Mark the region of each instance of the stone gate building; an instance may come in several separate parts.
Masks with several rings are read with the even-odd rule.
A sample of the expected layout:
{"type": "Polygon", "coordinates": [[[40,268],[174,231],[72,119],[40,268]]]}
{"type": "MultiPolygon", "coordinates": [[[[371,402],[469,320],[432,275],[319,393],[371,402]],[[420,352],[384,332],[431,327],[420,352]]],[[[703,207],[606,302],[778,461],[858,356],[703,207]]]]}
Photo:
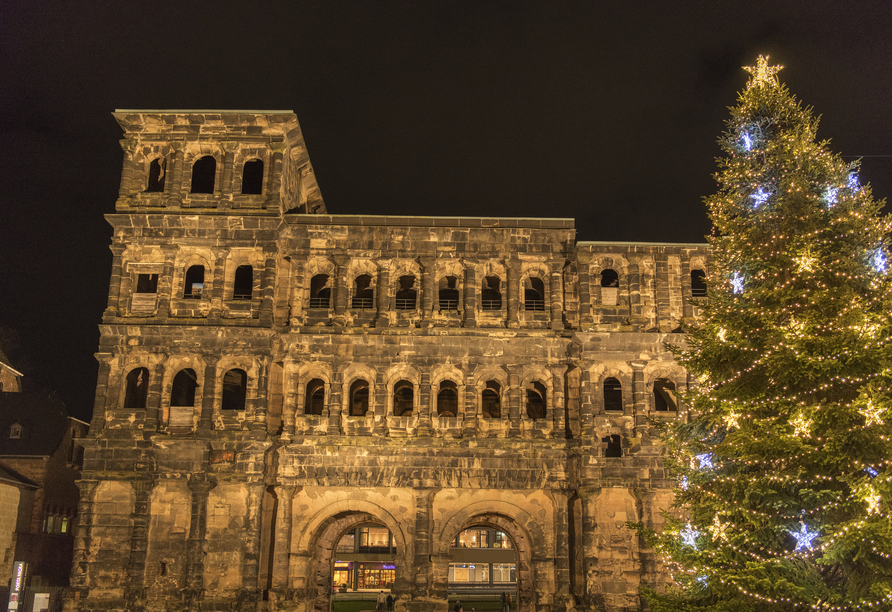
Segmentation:
{"type": "Polygon", "coordinates": [[[127,111],[113,113],[123,130],[124,171],[115,212],[106,217],[113,229],[111,280],[97,357],[100,367],[93,421],[86,447],[69,610],[329,610],[339,539],[359,525],[385,526],[392,536],[392,589],[399,611],[445,610],[457,535],[475,525],[505,534],[515,555],[515,600],[520,611],[639,610],[639,586],[664,584],[667,575],[624,522],[660,523],[659,509],[670,504],[673,482],[666,479],[648,418],[678,418],[676,395],[689,381],[663,345],[682,342],[680,324],[694,317],[708,261],[707,245],[578,242],[572,219],[358,216],[327,213],[296,117],[289,111],[127,111]]]}

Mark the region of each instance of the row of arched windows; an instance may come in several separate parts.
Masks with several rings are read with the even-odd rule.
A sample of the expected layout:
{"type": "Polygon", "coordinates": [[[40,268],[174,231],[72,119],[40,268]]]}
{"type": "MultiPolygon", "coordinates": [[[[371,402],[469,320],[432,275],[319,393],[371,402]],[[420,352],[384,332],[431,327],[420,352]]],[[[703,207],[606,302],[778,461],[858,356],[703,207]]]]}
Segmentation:
{"type": "MultiPolygon", "coordinates": [[[[236,300],[251,300],[253,293],[253,267],[249,265],[241,265],[236,268],[231,299],[236,300]]],[[[184,277],[183,298],[200,299],[203,293],[205,274],[205,267],[201,265],[192,265],[186,271],[184,277]]]]}
{"type": "MultiPolygon", "coordinates": [[[[217,161],[212,155],[206,155],[195,161],[192,167],[191,187],[190,192],[200,194],[214,194],[217,161]]],[[[250,159],[243,165],[241,194],[262,194],[264,167],[263,161],[258,159],[250,159]]],[[[166,160],[157,157],[150,163],[148,177],[145,191],[151,193],[164,192],[166,177],[166,160]]]]}
{"type": "MultiPolygon", "coordinates": [[[[693,269],[690,274],[691,278],[692,297],[705,297],[707,289],[705,281],[705,272],[700,269],[693,269]]],[[[601,287],[618,287],[619,283],[619,278],[617,272],[612,269],[605,269],[601,271],[601,287]]]]}
{"type": "MultiPolygon", "coordinates": [[[[246,404],[248,376],[244,369],[235,368],[228,371],[223,375],[221,401],[221,409],[227,411],[235,411],[244,410],[246,404]]],[[[149,379],[149,371],[144,367],[131,370],[126,377],[125,388],[124,408],[137,409],[142,409],[146,407],[149,379]]],[[[186,368],[178,371],[173,380],[170,395],[170,406],[195,406],[195,395],[198,384],[196,373],[192,368],[186,368]]]]}

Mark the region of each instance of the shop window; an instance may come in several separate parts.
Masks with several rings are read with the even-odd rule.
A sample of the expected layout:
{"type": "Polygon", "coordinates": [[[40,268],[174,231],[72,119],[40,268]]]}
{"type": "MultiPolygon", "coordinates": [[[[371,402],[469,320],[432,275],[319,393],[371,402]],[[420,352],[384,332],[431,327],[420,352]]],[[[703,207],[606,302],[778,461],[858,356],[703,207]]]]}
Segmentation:
{"type": "Polygon", "coordinates": [[[481,402],[481,410],[483,418],[500,418],[500,393],[501,387],[499,383],[494,381],[487,381],[486,386],[482,393],[481,402]]]}
{"type": "Polygon", "coordinates": [[[481,294],[481,309],[484,311],[497,311],[501,310],[501,299],[500,286],[501,282],[498,277],[488,277],[484,277],[484,281],[481,294]]]}
{"type": "Polygon", "coordinates": [[[194,370],[189,367],[178,372],[174,378],[171,390],[170,406],[194,406],[195,398],[195,392],[198,385],[196,375],[194,370]]]}
{"type": "Polygon", "coordinates": [[[510,585],[516,583],[516,564],[498,564],[494,563],[492,566],[492,583],[495,584],[510,585]]]}
{"type": "Polygon", "coordinates": [[[603,382],[604,405],[605,411],[623,411],[623,406],[622,389],[620,381],[613,377],[609,377],[603,382]]]}
{"type": "Polygon", "coordinates": [[[489,541],[489,530],[482,528],[472,528],[461,531],[453,542],[453,546],[457,548],[490,548],[489,541]]]}
{"type": "Polygon", "coordinates": [[[203,293],[205,269],[203,265],[193,265],[188,268],[186,272],[184,282],[183,297],[187,299],[200,299],[203,293]]]}
{"type": "Polygon", "coordinates": [[[152,294],[157,293],[158,279],[158,274],[137,274],[136,293],[143,294],[152,294]]]}
{"type": "Polygon", "coordinates": [[[438,292],[439,308],[440,311],[457,311],[459,306],[459,291],[457,287],[457,278],[453,276],[445,276],[440,279],[438,292]]]}
{"type": "Polygon", "coordinates": [[[456,417],[458,402],[457,387],[455,383],[451,381],[442,381],[439,387],[439,391],[437,395],[437,415],[441,417],[456,417]]]}
{"type": "Polygon", "coordinates": [[[401,276],[399,279],[400,288],[396,294],[395,299],[395,306],[397,310],[412,310],[416,309],[417,297],[417,293],[414,287],[416,280],[414,276],[401,276]]]}
{"type": "Polygon", "coordinates": [[[612,269],[606,269],[601,272],[601,287],[618,287],[618,276],[617,272],[612,269]]]}
{"type": "Polygon", "coordinates": [[[351,307],[355,309],[371,309],[374,305],[374,291],[371,286],[372,278],[370,275],[364,274],[356,277],[354,284],[354,290],[351,307]]]}
{"type": "Polygon", "coordinates": [[[228,411],[240,411],[245,410],[247,385],[247,373],[242,369],[235,368],[226,372],[223,378],[222,389],[222,396],[221,409],[228,411]]]}
{"type": "Polygon", "coordinates": [[[145,191],[152,193],[164,192],[166,161],[160,158],[156,158],[150,163],[147,184],[145,191]]]}
{"type": "Polygon", "coordinates": [[[391,547],[391,535],[389,530],[383,526],[369,526],[357,528],[358,538],[359,539],[358,548],[359,552],[376,552],[384,550],[389,550],[391,547]]]}
{"type": "Polygon", "coordinates": [[[412,383],[402,380],[394,385],[393,402],[393,414],[398,417],[407,416],[411,416],[414,408],[414,392],[412,383]]]}
{"type": "Polygon", "coordinates": [[[263,161],[258,159],[254,159],[246,162],[243,167],[242,185],[241,194],[262,194],[262,189],[264,166],[263,161]]]}
{"type": "Polygon", "coordinates": [[[364,380],[358,380],[353,382],[350,388],[350,399],[349,416],[366,416],[369,406],[369,384],[364,380]]]}
{"type": "Polygon", "coordinates": [[[528,280],[530,284],[524,288],[524,309],[528,311],[545,311],[545,295],[544,284],[542,280],[531,276],[528,280]]]}
{"type": "Polygon", "coordinates": [[[309,308],[315,308],[326,309],[330,307],[331,290],[330,285],[330,276],[325,274],[318,274],[311,277],[310,292],[310,301],[309,308]]]}
{"type": "Polygon", "coordinates": [[[509,537],[504,533],[496,530],[493,534],[493,548],[509,549],[513,548],[512,543],[509,537]]]}
{"type": "Polygon", "coordinates": [[[250,265],[241,265],[236,268],[234,277],[233,292],[233,300],[251,300],[253,292],[253,267],[250,265]]]}
{"type": "Polygon", "coordinates": [[[23,427],[19,423],[15,423],[10,427],[9,434],[9,439],[19,439],[22,437],[23,427]]]}
{"type": "Polygon", "coordinates": [[[656,411],[678,411],[678,406],[675,384],[671,381],[664,378],[660,378],[655,381],[653,386],[654,406],[656,411]]]}
{"type": "Polygon", "coordinates": [[[531,419],[544,419],[546,415],[546,387],[537,381],[531,384],[526,390],[526,397],[527,395],[526,406],[527,416],[531,419]]]}
{"type": "Polygon", "coordinates": [[[216,159],[212,156],[208,155],[201,158],[193,164],[192,170],[191,193],[202,194],[214,194],[216,166],[216,159]]]}
{"type": "Polygon", "coordinates": [[[139,409],[145,409],[146,405],[149,377],[148,369],[143,367],[133,369],[127,374],[125,382],[125,389],[124,408],[139,409]]]}
{"type": "Polygon", "coordinates": [[[325,384],[323,380],[319,379],[313,379],[307,383],[306,387],[305,410],[305,414],[312,415],[323,415],[325,400],[325,384]]]}
{"type": "Polygon", "coordinates": [[[706,276],[703,270],[697,269],[691,270],[691,281],[692,297],[706,297],[707,293],[707,287],[705,281],[706,276]]]}
{"type": "Polygon", "coordinates": [[[602,438],[602,442],[604,445],[604,457],[621,457],[622,453],[620,437],[619,435],[610,435],[602,438]]]}

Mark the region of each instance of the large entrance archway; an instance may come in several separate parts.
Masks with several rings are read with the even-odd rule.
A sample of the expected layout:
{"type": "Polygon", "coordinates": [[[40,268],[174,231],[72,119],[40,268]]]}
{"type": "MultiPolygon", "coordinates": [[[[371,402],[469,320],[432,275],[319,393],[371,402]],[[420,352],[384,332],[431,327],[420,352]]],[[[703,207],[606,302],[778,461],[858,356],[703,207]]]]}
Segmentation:
{"type": "Polygon", "coordinates": [[[451,544],[451,558],[448,571],[448,592],[460,600],[471,600],[480,595],[491,595],[495,593],[504,593],[511,596],[511,602],[517,602],[517,568],[515,546],[510,536],[505,531],[482,524],[475,524],[461,531],[457,537],[451,544]]]}

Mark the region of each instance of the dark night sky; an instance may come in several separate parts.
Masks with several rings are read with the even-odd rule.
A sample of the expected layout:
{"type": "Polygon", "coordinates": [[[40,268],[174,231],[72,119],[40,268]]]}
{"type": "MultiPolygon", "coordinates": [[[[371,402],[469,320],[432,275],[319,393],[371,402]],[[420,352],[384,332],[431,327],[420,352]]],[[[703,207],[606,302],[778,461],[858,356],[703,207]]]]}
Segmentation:
{"type": "Polygon", "coordinates": [[[580,240],[702,242],[709,228],[701,198],[715,191],[716,140],[747,76],[740,65],[752,65],[760,52],[786,68],[779,75],[795,94],[823,117],[819,137],[833,139],[831,148],[845,155],[863,155],[862,181],[872,183],[876,197],[892,196],[892,34],[892,9],[887,1],[869,2],[440,2],[427,0],[410,2],[42,2],[6,0],[0,14],[0,322],[19,330],[35,368],[30,378],[39,386],[57,391],[75,416],[89,418],[97,367],[94,358],[110,269],[110,229],[101,215],[113,212],[121,168],[120,129],[110,114],[115,108],[286,109],[297,112],[327,209],[338,213],[574,217],[580,240]]]}

